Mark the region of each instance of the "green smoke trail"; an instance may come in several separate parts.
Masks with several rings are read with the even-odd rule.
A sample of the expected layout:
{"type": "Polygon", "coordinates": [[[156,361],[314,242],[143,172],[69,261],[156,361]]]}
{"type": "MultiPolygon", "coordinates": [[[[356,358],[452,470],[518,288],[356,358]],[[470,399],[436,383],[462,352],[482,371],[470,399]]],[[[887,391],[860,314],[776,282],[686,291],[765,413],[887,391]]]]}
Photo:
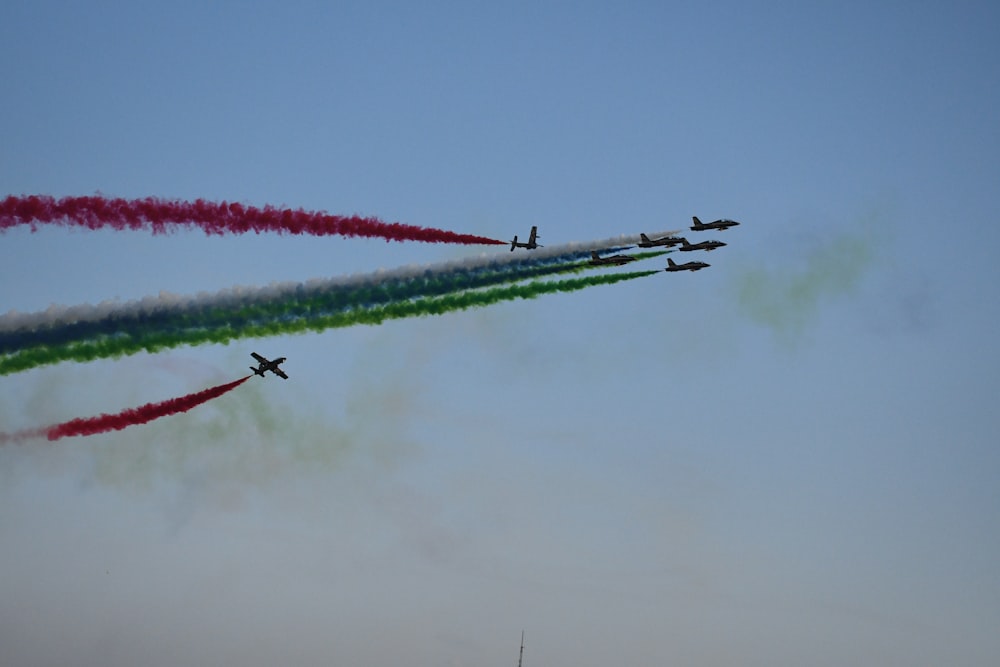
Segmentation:
{"type": "Polygon", "coordinates": [[[739,277],[736,293],[741,309],[757,323],[767,326],[776,334],[786,339],[791,339],[804,330],[808,322],[826,298],[850,292],[855,288],[872,262],[874,255],[871,241],[867,235],[847,233],[834,239],[808,256],[804,268],[788,267],[754,267],[743,272],[739,277]]]}
{"type": "Polygon", "coordinates": [[[65,361],[85,362],[103,358],[115,358],[144,351],[152,353],[185,345],[210,344],[227,344],[232,340],[314,332],[363,324],[376,325],[388,320],[442,314],[491,305],[504,301],[535,298],[546,294],[575,291],[593,286],[608,285],[656,274],[658,270],[608,274],[555,281],[539,281],[480,290],[471,290],[440,296],[398,301],[376,306],[356,308],[334,313],[307,314],[292,318],[279,317],[266,321],[250,322],[240,326],[228,324],[212,328],[187,329],[179,332],[157,331],[134,337],[116,337],[27,350],[0,358],[0,376],[65,361]]]}
{"type": "Polygon", "coordinates": [[[656,257],[675,252],[675,250],[672,249],[668,250],[654,250],[635,253],[630,253],[632,257],[635,257],[639,261],[656,257]]]}

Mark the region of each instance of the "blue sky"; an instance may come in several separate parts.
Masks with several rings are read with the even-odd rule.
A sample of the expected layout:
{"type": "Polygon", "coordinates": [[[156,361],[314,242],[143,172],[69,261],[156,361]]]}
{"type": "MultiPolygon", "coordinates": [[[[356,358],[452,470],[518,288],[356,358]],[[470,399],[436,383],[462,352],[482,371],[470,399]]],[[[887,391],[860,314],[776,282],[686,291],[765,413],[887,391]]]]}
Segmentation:
{"type": "MultiPolygon", "coordinates": [[[[28,428],[177,396],[242,376],[251,351],[288,357],[289,382],[257,380],[190,413],[113,434],[0,448],[0,662],[7,664],[513,664],[521,629],[526,631],[525,665],[672,664],[987,665],[1000,653],[1000,511],[997,397],[1000,386],[996,246],[998,11],[992,3],[716,3],[531,3],[500,5],[477,3],[176,3],[153,6],[108,3],[7,3],[0,11],[0,193],[221,199],[350,213],[507,239],[538,224],[543,244],[582,241],[730,217],[744,224],[714,237],[730,244],[704,257],[713,267],[446,316],[45,368],[1,378],[0,430],[28,428]]],[[[492,250],[333,238],[237,237],[17,229],[0,235],[0,312],[316,278],[455,258],[492,250]]]]}

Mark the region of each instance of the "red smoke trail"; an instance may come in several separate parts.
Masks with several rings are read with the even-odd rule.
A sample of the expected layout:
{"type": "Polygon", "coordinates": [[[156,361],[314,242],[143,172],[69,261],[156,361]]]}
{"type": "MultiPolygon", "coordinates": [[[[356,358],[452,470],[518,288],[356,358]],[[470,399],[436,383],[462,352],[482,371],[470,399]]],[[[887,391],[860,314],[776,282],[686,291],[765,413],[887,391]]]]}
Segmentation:
{"type": "Polygon", "coordinates": [[[34,438],[45,437],[51,441],[66,437],[92,435],[146,423],[159,418],[188,411],[195,407],[220,396],[234,389],[253,376],[249,375],[238,380],[184,396],[157,403],[149,403],[136,408],[127,409],[115,414],[105,414],[95,417],[74,419],[60,424],[8,434],[0,432],[0,444],[34,438]]]}
{"type": "Polygon", "coordinates": [[[340,216],[319,212],[276,208],[271,206],[260,208],[225,202],[163,200],[153,197],[129,200],[96,196],[54,198],[46,195],[11,196],[0,202],[0,231],[19,225],[31,225],[33,231],[41,224],[73,225],[96,229],[108,227],[116,230],[131,229],[135,230],[148,229],[155,234],[169,232],[171,228],[189,226],[200,228],[207,234],[275,232],[279,233],[383,238],[387,240],[444,243],[498,245],[506,242],[484,237],[398,223],[386,223],[374,217],[340,216]]]}

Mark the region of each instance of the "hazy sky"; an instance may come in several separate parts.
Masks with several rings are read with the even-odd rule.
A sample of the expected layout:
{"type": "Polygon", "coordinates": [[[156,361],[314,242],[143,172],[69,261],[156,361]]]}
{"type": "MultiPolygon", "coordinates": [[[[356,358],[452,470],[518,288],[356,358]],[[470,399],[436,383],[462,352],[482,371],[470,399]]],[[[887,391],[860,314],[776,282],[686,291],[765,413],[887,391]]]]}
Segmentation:
{"type": "MultiPolygon", "coordinates": [[[[689,226],[691,217],[740,219],[736,229],[696,235],[730,244],[701,258],[713,267],[457,314],[38,369],[0,378],[0,431],[30,428],[170,398],[242,377],[254,351],[287,358],[288,381],[256,379],[195,411],[115,434],[0,447],[0,663],[14,665],[514,665],[523,628],[526,665],[993,665],[1000,654],[1000,369],[996,199],[999,173],[997,3],[452,3],[190,2],[6,2],[0,9],[0,193],[228,200],[352,213],[506,239],[536,226],[547,245],[689,226]]],[[[319,278],[508,250],[336,238],[242,237],[22,228],[0,234],[0,313],[319,278]]]]}

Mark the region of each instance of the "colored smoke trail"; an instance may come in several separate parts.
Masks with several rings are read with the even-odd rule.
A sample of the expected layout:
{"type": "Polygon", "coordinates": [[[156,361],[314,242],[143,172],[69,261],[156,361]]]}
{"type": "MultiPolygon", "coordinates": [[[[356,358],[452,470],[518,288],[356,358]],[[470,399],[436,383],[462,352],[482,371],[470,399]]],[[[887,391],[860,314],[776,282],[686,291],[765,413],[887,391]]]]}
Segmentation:
{"type": "Polygon", "coordinates": [[[115,414],[103,414],[95,417],[75,419],[51,426],[21,431],[9,434],[0,432],[0,444],[19,442],[24,440],[43,437],[53,441],[66,437],[93,435],[147,423],[162,417],[186,412],[213,399],[217,398],[241,385],[253,376],[249,375],[238,380],[183,396],[156,403],[149,403],[136,408],[127,409],[115,414]]]}
{"type": "Polygon", "coordinates": [[[213,328],[243,325],[264,319],[287,318],[379,305],[398,300],[441,295],[458,291],[492,286],[497,284],[583,270],[589,267],[583,263],[548,265],[521,264],[501,270],[479,269],[460,269],[439,273],[427,273],[421,277],[358,281],[351,284],[324,283],[300,284],[296,290],[283,290],[274,295],[270,290],[253,292],[218,306],[213,299],[184,300],[151,312],[130,310],[112,311],[100,319],[89,319],[68,324],[8,332],[0,330],[0,355],[21,352],[34,348],[64,345],[105,337],[137,337],[150,334],[174,332],[192,328],[213,328]]]}
{"type": "Polygon", "coordinates": [[[758,266],[742,269],[736,291],[741,310],[757,323],[766,326],[786,342],[791,342],[804,330],[825,299],[854,290],[875,257],[870,233],[848,231],[834,238],[805,256],[802,262],[776,268],[758,266]]]}
{"type": "MultiPolygon", "coordinates": [[[[42,340],[34,335],[49,328],[80,326],[93,321],[102,321],[105,326],[112,318],[125,322],[188,313],[192,315],[221,307],[238,308],[271,300],[275,302],[290,299],[294,296],[310,297],[325,291],[350,290],[360,287],[381,285],[394,280],[403,281],[416,278],[430,279],[455,274],[473,275],[481,271],[529,271],[533,268],[567,263],[589,258],[591,249],[602,252],[623,250],[638,240],[636,235],[585,242],[574,242],[523,253],[495,253],[426,265],[415,265],[357,275],[312,280],[302,283],[279,283],[264,287],[236,287],[209,294],[186,297],[166,293],[125,303],[110,301],[96,305],[56,306],[34,313],[9,312],[0,316],[0,353],[16,350],[42,340]]],[[[635,254],[639,259],[657,255],[665,251],[653,251],[657,254],[644,253],[635,254]]],[[[657,235],[669,235],[677,232],[662,232],[657,235]]]]}
{"type": "Polygon", "coordinates": [[[34,349],[0,358],[0,376],[65,361],[85,362],[103,358],[115,358],[144,351],[152,353],[185,345],[210,344],[227,344],[233,340],[291,334],[315,332],[363,324],[376,325],[388,320],[430,315],[437,315],[491,305],[504,301],[535,298],[545,294],[575,291],[593,286],[608,285],[656,274],[658,270],[624,273],[614,273],[555,281],[537,281],[482,290],[469,290],[443,296],[398,301],[378,306],[364,307],[333,313],[310,313],[294,318],[276,317],[270,320],[247,323],[239,326],[226,325],[211,329],[194,328],[176,332],[156,331],[136,338],[109,338],[75,344],[34,349]]]}
{"type": "MultiPolygon", "coordinates": [[[[37,348],[67,345],[105,337],[120,338],[138,338],[158,333],[171,333],[193,328],[208,329],[226,326],[238,327],[276,318],[294,318],[386,304],[395,301],[448,294],[467,289],[477,289],[512,282],[581,271],[591,268],[586,262],[549,265],[535,262],[518,264],[496,269],[484,268],[469,269],[461,268],[404,279],[365,280],[352,285],[320,283],[275,295],[269,293],[253,294],[220,306],[210,307],[211,300],[184,303],[150,312],[112,312],[102,319],[80,321],[65,325],[10,332],[0,331],[0,354],[9,354],[37,348]]],[[[660,252],[642,253],[642,259],[664,253],[660,252]]]]}
{"type": "Polygon", "coordinates": [[[384,238],[388,241],[417,241],[435,243],[502,245],[506,242],[484,237],[398,223],[388,223],[373,217],[331,215],[327,213],[265,206],[261,208],[228,202],[210,202],[200,199],[190,202],[152,197],[141,199],[106,198],[101,196],[66,197],[59,199],[45,195],[11,196],[0,201],[0,231],[16,226],[29,225],[34,232],[40,225],[76,226],[91,229],[110,228],[116,230],[149,230],[156,234],[164,234],[179,228],[196,227],[211,235],[275,232],[302,235],[384,238]]]}
{"type": "Polygon", "coordinates": [[[634,253],[629,253],[639,261],[655,258],[676,252],[672,249],[666,249],[664,250],[652,250],[634,253]]]}

